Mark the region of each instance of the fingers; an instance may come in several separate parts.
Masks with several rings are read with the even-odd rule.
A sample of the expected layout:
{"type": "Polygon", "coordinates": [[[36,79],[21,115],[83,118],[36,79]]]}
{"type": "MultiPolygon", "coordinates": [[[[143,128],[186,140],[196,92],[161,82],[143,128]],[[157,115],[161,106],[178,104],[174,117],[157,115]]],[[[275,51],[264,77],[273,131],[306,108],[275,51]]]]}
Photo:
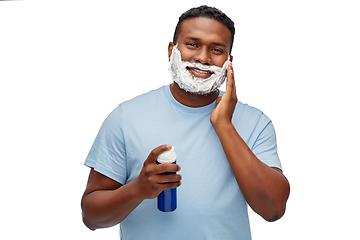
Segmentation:
{"type": "Polygon", "coordinates": [[[176,164],[167,163],[157,164],[156,161],[158,156],[162,153],[166,151],[171,149],[171,145],[162,145],[152,150],[145,162],[141,172],[138,178],[138,183],[144,198],[153,198],[157,196],[161,191],[166,190],[171,188],[175,188],[181,185],[181,175],[175,173],[180,171],[180,166],[176,164]]]}
{"type": "Polygon", "coordinates": [[[227,75],[226,90],[230,95],[231,93],[231,98],[236,99],[237,99],[236,93],[236,89],[234,77],[234,73],[232,63],[229,63],[227,70],[227,75]]]}
{"type": "Polygon", "coordinates": [[[180,166],[176,164],[163,163],[158,165],[153,169],[155,176],[154,175],[154,180],[158,183],[161,190],[164,190],[177,187],[181,185],[181,181],[182,177],[180,174],[176,174],[176,172],[180,171],[180,166]]]}
{"type": "Polygon", "coordinates": [[[156,161],[159,155],[164,152],[171,149],[172,145],[166,144],[168,145],[162,145],[152,150],[148,157],[144,163],[144,167],[147,166],[145,173],[146,177],[150,174],[159,174],[167,172],[175,172],[180,171],[180,166],[176,164],[165,163],[157,165],[156,161]],[[152,166],[153,167],[148,167],[148,166],[152,166]]]}
{"type": "Polygon", "coordinates": [[[156,163],[152,164],[144,164],[143,170],[144,168],[144,175],[147,177],[154,175],[166,174],[167,173],[172,174],[177,172],[181,169],[179,165],[175,164],[164,163],[162,164],[157,165],[156,163]]]}
{"type": "Polygon", "coordinates": [[[152,189],[154,192],[151,197],[148,197],[149,199],[157,197],[162,191],[170,189],[179,187],[182,183],[180,180],[178,181],[173,182],[159,183],[153,184],[151,185],[152,189]]]}
{"type": "Polygon", "coordinates": [[[161,191],[166,190],[172,188],[178,187],[181,185],[181,181],[182,177],[180,174],[176,174],[172,173],[173,174],[153,174],[147,177],[147,181],[149,186],[151,186],[152,189],[156,191],[156,197],[161,191]]]}
{"type": "Polygon", "coordinates": [[[179,187],[181,184],[181,180],[182,178],[180,174],[170,173],[170,171],[175,171],[181,169],[175,164],[161,164],[157,165],[155,164],[148,165],[143,167],[144,174],[139,175],[140,192],[144,195],[144,199],[151,199],[156,197],[164,190],[179,187]],[[170,174],[156,174],[160,171],[157,169],[163,169],[159,172],[166,171],[170,174]],[[160,165],[174,165],[164,168],[160,165]],[[175,168],[176,169],[171,169],[170,167],[175,168]]]}
{"type": "Polygon", "coordinates": [[[231,61],[228,65],[227,70],[227,79],[226,86],[226,90],[227,92],[228,88],[233,88],[235,85],[234,74],[233,69],[231,61]]]}
{"type": "Polygon", "coordinates": [[[158,164],[156,167],[156,174],[160,174],[170,172],[170,173],[174,173],[180,171],[180,169],[181,169],[179,165],[175,164],[167,163],[161,163],[163,164],[158,164]]]}
{"type": "Polygon", "coordinates": [[[182,177],[180,174],[161,174],[163,175],[158,175],[155,177],[156,179],[155,181],[160,184],[173,183],[177,183],[181,181],[182,177]]]}
{"type": "Polygon", "coordinates": [[[177,181],[175,182],[170,182],[162,184],[160,184],[158,185],[160,190],[161,191],[168,190],[166,189],[176,188],[180,186],[182,182],[181,181],[177,181]]]}

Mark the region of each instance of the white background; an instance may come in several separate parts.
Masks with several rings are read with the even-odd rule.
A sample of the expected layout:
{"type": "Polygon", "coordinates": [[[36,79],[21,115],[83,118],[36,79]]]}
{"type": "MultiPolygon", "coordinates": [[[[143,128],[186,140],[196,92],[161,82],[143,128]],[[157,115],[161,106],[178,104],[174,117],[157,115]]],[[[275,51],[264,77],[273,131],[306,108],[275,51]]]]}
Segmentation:
{"type": "Polygon", "coordinates": [[[90,0],[0,1],[0,181],[1,191],[0,204],[1,234],[3,239],[118,239],[118,227],[91,232],[82,224],[80,202],[86,183],[89,169],[82,165],[104,119],[121,102],[169,83],[167,48],[180,14],[192,7],[205,3],[223,10],[235,22],[236,32],[233,52],[235,77],[239,100],[262,110],[272,119],[277,132],[279,152],[285,174],[291,183],[291,192],[285,216],[277,222],[267,223],[249,209],[253,239],[360,239],[359,226],[359,135],[360,25],[359,2],[346,0],[260,1],[130,1],[90,0]]]}

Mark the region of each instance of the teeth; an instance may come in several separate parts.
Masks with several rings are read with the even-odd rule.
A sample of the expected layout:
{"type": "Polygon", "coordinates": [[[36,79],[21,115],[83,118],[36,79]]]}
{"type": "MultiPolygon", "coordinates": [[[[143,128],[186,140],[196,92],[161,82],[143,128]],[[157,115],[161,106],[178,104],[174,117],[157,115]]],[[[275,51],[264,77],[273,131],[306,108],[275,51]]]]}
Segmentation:
{"type": "Polygon", "coordinates": [[[212,72],[199,69],[191,69],[200,73],[203,73],[212,74],[212,72]]]}

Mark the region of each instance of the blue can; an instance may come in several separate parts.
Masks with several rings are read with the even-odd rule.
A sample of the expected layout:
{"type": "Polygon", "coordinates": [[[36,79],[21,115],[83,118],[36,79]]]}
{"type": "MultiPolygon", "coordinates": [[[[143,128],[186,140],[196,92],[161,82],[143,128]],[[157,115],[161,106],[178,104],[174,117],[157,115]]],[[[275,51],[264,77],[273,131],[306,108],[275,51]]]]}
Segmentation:
{"type": "MultiPolygon", "coordinates": [[[[165,190],[161,192],[158,196],[157,201],[158,199],[158,209],[163,212],[170,212],[174,211],[177,207],[177,192],[176,188],[172,188],[172,189],[165,190]]],[[[176,164],[176,155],[174,151],[174,147],[171,148],[171,149],[159,155],[157,160],[157,164],[165,163],[169,163],[176,164]]],[[[162,174],[175,174],[177,173],[171,172],[166,172],[162,174]]]]}

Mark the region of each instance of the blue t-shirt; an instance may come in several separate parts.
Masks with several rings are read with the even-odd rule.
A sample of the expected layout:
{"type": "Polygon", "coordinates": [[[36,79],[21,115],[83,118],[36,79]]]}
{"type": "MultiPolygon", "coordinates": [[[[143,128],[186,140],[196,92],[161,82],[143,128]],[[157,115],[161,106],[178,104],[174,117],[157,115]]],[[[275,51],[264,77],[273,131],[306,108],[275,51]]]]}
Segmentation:
{"type": "MultiPolygon", "coordinates": [[[[178,206],[174,212],[164,213],[157,209],[157,199],[144,200],[120,225],[120,237],[125,240],[132,239],[171,239],[175,240],[192,239],[237,239],[246,240],[251,239],[250,229],[246,202],[239,188],[221,145],[220,141],[210,122],[210,116],[215,107],[215,102],[201,108],[191,108],[178,103],[171,93],[169,86],[165,86],[120,104],[105,120],[98,134],[86,160],[85,165],[124,185],[138,177],[144,162],[151,151],[162,144],[172,144],[175,148],[177,159],[177,164],[181,165],[182,184],[177,190],[178,198],[177,202],[178,206]]],[[[259,110],[242,103],[238,102],[233,115],[232,122],[239,134],[259,160],[271,167],[282,168],[278,157],[275,131],[269,118],[259,110]]]]}

